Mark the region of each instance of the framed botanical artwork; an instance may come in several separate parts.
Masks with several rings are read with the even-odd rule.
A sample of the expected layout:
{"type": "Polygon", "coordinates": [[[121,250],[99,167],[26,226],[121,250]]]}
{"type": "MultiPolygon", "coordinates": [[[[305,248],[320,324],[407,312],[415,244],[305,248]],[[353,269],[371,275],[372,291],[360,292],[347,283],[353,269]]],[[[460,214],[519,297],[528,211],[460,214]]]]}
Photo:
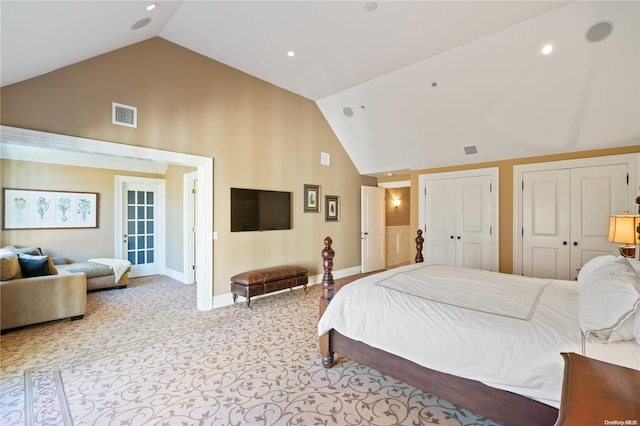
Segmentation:
{"type": "Polygon", "coordinates": [[[3,229],[17,229],[94,228],[98,228],[98,193],[17,189],[3,188],[3,229]]]}
{"type": "Polygon", "coordinates": [[[304,184],[304,212],[312,212],[319,213],[319,186],[317,185],[304,184]]]}
{"type": "Polygon", "coordinates": [[[339,221],[339,196],[327,195],[325,197],[325,221],[339,221]]]}

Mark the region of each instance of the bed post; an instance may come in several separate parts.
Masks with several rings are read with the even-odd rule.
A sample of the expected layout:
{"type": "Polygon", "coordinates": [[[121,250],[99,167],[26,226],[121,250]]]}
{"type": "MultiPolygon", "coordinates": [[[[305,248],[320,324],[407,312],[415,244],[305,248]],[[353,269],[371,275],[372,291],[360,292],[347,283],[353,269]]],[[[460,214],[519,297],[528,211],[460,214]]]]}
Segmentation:
{"type": "MultiPolygon", "coordinates": [[[[332,240],[328,235],[324,240],[325,247],[322,251],[324,273],[322,281],[323,292],[320,301],[320,317],[323,315],[334,295],[334,281],[332,273],[333,264],[333,260],[335,253],[331,246],[332,240]]],[[[322,365],[326,368],[332,367],[334,360],[334,355],[332,348],[329,331],[319,338],[320,350],[322,357],[322,365]]]]}
{"type": "Polygon", "coordinates": [[[422,236],[423,231],[419,228],[417,231],[417,237],[415,238],[416,246],[417,253],[415,257],[415,263],[420,263],[424,262],[423,254],[422,254],[424,239],[422,236]]]}

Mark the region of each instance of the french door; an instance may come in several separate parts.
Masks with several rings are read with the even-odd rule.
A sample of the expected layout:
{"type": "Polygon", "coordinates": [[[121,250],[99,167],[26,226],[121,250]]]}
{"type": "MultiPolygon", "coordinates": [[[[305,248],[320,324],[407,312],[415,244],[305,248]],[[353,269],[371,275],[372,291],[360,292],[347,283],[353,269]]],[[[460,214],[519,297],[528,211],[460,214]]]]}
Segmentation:
{"type": "Polygon", "coordinates": [[[124,177],[120,176],[120,194],[119,199],[121,216],[119,229],[120,243],[117,256],[130,261],[132,266],[129,276],[133,277],[159,274],[164,264],[164,181],[159,179],[124,177]]]}

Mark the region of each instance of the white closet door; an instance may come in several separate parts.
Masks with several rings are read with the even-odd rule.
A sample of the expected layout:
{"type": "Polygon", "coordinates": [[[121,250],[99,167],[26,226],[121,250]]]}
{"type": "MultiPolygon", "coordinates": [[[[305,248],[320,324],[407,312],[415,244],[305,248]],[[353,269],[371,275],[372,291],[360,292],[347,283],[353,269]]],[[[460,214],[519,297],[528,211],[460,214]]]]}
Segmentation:
{"type": "Polygon", "coordinates": [[[628,191],[627,179],[628,169],[627,163],[603,166],[576,168],[571,170],[571,279],[575,279],[580,268],[588,261],[594,257],[608,254],[617,254],[617,245],[607,242],[610,215],[621,214],[627,209],[628,191]]]}
{"type": "Polygon", "coordinates": [[[426,181],[426,197],[425,222],[426,226],[425,241],[425,261],[477,269],[492,270],[493,261],[492,252],[492,215],[491,176],[478,176],[426,181]]]}
{"type": "Polygon", "coordinates": [[[628,203],[627,164],[616,164],[552,170],[527,172],[523,173],[522,223],[523,227],[522,244],[522,273],[526,276],[569,280],[576,279],[580,269],[586,262],[594,257],[607,254],[616,254],[615,245],[607,241],[609,214],[622,214],[628,203]]]}
{"type": "Polygon", "coordinates": [[[477,176],[456,179],[456,234],[455,238],[456,244],[456,266],[478,269],[492,270],[492,231],[491,227],[492,219],[491,196],[491,176],[477,176]]]}
{"type": "Polygon", "coordinates": [[[431,180],[425,182],[426,195],[425,198],[425,225],[426,223],[424,258],[426,262],[432,262],[452,265],[456,265],[456,242],[455,238],[456,228],[456,179],[443,179],[441,180],[431,180]]]}
{"type": "Polygon", "coordinates": [[[523,260],[523,275],[533,277],[563,279],[570,279],[570,198],[570,169],[539,171],[523,173],[523,248],[522,252],[523,260]]]}

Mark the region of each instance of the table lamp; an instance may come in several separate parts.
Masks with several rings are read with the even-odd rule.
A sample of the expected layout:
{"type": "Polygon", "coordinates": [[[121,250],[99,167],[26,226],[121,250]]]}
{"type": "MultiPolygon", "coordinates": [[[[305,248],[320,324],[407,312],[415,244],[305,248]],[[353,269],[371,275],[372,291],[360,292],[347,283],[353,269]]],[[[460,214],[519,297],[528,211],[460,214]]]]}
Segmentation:
{"type": "Polygon", "coordinates": [[[609,230],[608,241],[623,244],[619,248],[620,255],[630,258],[635,258],[636,249],[635,245],[640,243],[638,228],[640,227],[640,215],[629,215],[629,211],[625,211],[623,215],[611,215],[609,222],[609,230]]]}

